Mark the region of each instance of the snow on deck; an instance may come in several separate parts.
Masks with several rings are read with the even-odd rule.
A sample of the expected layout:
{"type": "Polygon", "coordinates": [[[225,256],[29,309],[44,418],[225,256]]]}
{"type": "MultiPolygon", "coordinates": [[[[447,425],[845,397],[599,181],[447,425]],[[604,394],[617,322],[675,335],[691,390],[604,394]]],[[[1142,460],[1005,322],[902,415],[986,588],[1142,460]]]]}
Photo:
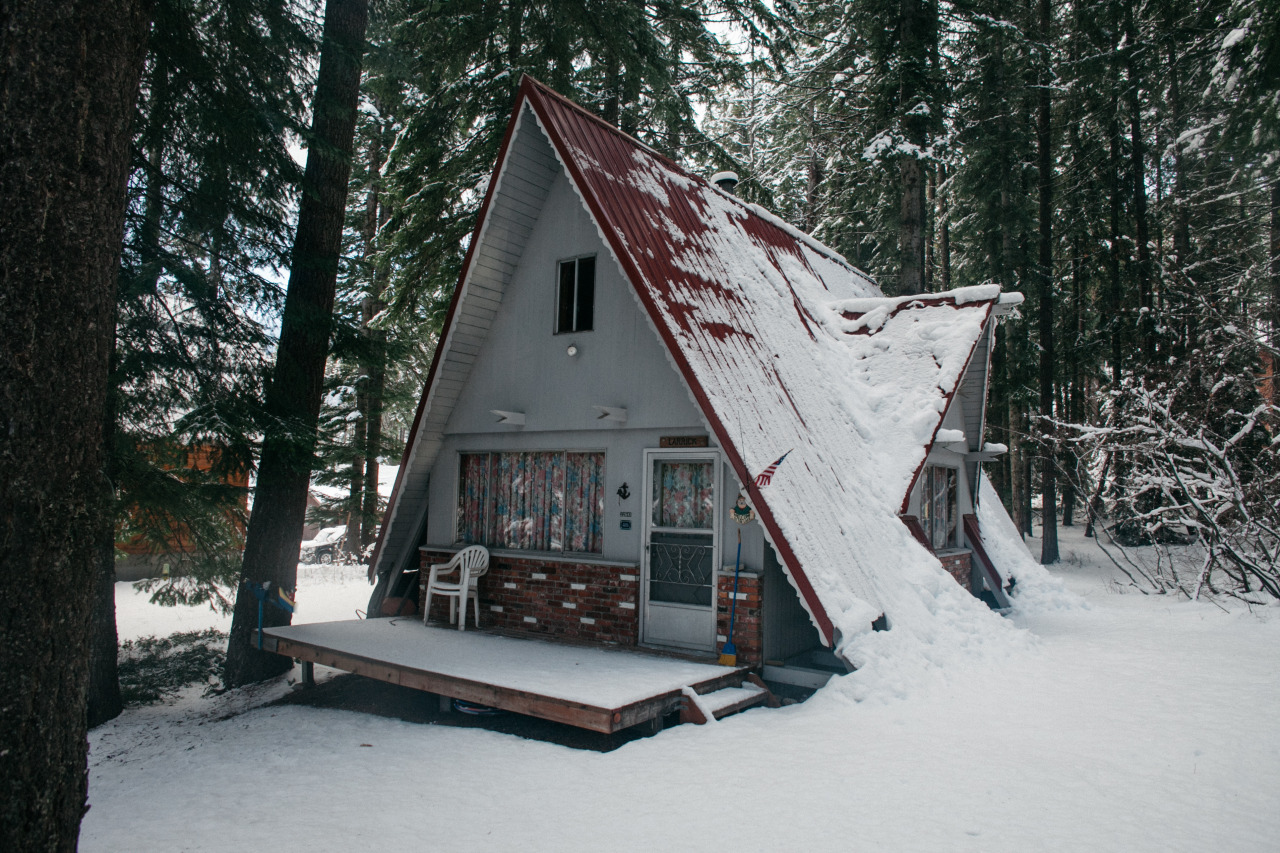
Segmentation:
{"type": "Polygon", "coordinates": [[[517,639],[478,632],[423,625],[414,619],[372,619],[308,624],[268,629],[265,634],[385,663],[571,702],[613,709],[735,672],[733,668],[619,650],[577,647],[531,639],[517,639]]]}

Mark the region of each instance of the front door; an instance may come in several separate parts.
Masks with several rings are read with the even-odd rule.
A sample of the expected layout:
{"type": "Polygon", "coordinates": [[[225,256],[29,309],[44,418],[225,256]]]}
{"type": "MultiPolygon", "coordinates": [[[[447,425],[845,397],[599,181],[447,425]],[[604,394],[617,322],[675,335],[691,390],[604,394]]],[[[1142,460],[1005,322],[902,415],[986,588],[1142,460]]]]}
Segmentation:
{"type": "Polygon", "coordinates": [[[646,501],[642,595],[642,639],[643,644],[709,652],[715,649],[715,619],[714,590],[718,552],[718,527],[719,457],[713,450],[685,451],[646,451],[646,501]]]}

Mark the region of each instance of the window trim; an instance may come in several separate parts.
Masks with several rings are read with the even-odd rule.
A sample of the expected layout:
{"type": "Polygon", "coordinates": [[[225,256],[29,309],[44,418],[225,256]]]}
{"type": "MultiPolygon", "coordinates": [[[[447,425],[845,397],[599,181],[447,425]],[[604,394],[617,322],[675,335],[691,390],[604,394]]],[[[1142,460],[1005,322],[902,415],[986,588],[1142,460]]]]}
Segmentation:
{"type": "MultiPolygon", "coordinates": [[[[519,448],[497,449],[490,448],[458,449],[454,451],[451,537],[453,541],[452,547],[460,547],[459,529],[462,515],[460,493],[464,485],[461,460],[463,455],[536,453],[579,454],[600,454],[605,458],[602,464],[601,487],[602,500],[605,496],[608,462],[608,451],[605,447],[587,448],[572,448],[554,447],[550,448],[519,448]]],[[[604,523],[608,513],[608,500],[604,498],[600,516],[601,525],[600,542],[600,551],[538,550],[511,549],[497,546],[485,545],[492,553],[499,551],[532,555],[552,555],[547,559],[556,559],[564,557],[600,557],[606,552],[608,525],[604,523]]]]}
{"type": "Polygon", "coordinates": [[[559,259],[556,264],[554,287],[555,297],[553,305],[553,334],[560,335],[584,333],[594,331],[595,303],[596,284],[598,280],[598,253],[593,252],[559,259]],[[593,259],[592,286],[592,322],[590,328],[578,328],[578,313],[581,307],[579,303],[580,262],[586,259],[593,259]],[[565,264],[574,264],[573,320],[570,328],[562,329],[560,325],[562,294],[561,271],[565,264]]]}

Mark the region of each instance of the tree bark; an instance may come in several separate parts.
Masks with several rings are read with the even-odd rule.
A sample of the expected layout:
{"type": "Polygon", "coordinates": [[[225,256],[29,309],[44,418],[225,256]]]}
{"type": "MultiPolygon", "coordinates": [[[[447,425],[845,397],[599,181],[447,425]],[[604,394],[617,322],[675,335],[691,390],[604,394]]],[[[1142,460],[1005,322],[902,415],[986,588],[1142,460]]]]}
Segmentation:
{"type": "Polygon", "coordinates": [[[389,209],[382,198],[380,177],[384,156],[382,129],[380,124],[376,129],[370,152],[370,172],[374,177],[366,213],[367,251],[366,257],[371,267],[370,290],[362,304],[362,332],[366,339],[365,364],[361,370],[364,389],[364,406],[361,419],[365,429],[363,451],[364,485],[356,550],[361,550],[373,541],[379,519],[377,515],[378,505],[379,460],[382,440],[382,418],[386,368],[386,332],[372,327],[373,320],[385,307],[382,297],[386,286],[386,267],[378,263],[375,254],[377,233],[389,218],[389,209]]]}
{"type": "Polygon", "coordinates": [[[1039,289],[1038,321],[1040,342],[1039,365],[1040,395],[1039,453],[1041,469],[1042,511],[1041,564],[1048,565],[1058,562],[1056,471],[1056,428],[1053,423],[1054,409],[1054,382],[1056,363],[1054,331],[1053,256],[1053,185],[1051,65],[1050,56],[1052,10],[1049,0],[1038,0],[1041,49],[1045,54],[1040,61],[1037,126],[1039,211],[1038,269],[1039,289]]]}
{"type": "MultiPolygon", "coordinates": [[[[321,57],[313,107],[313,125],[276,362],[265,402],[267,417],[255,499],[248,531],[225,668],[225,682],[230,688],[267,679],[290,669],[289,659],[257,649],[251,638],[257,623],[258,603],[245,582],[270,582],[273,587],[294,588],[310,477],[313,465],[325,364],[328,352],[352,152],[369,0],[327,0],[321,57]]],[[[272,606],[264,609],[264,627],[289,623],[289,614],[272,606]]]]}
{"type": "Polygon", "coordinates": [[[899,13],[900,45],[899,109],[905,111],[902,117],[902,129],[905,137],[917,150],[911,154],[902,155],[899,164],[902,191],[899,230],[900,270],[898,293],[904,295],[925,292],[926,186],[923,153],[929,142],[928,127],[933,118],[916,107],[928,98],[927,85],[930,36],[937,26],[930,27],[928,15],[937,12],[921,0],[900,0],[899,13]]]}
{"type": "Polygon", "coordinates": [[[924,292],[924,237],[925,179],[921,161],[917,158],[904,156],[900,164],[900,173],[902,184],[902,199],[899,235],[900,261],[899,295],[910,295],[924,292]]]}
{"type": "MultiPolygon", "coordinates": [[[[118,676],[118,639],[114,594],[115,580],[115,523],[117,506],[114,497],[117,479],[114,448],[116,436],[116,411],[114,381],[112,376],[109,380],[103,423],[104,457],[103,469],[108,488],[106,510],[99,521],[97,537],[97,569],[95,575],[90,632],[90,659],[88,667],[87,700],[87,721],[90,729],[118,716],[123,709],[118,676]]],[[[113,354],[111,361],[114,370],[114,336],[115,324],[113,311],[113,354]]]]}
{"type": "Polygon", "coordinates": [[[1126,57],[1131,145],[1130,149],[1133,192],[1137,284],[1140,315],[1138,323],[1139,348],[1148,366],[1155,358],[1155,326],[1145,168],[1145,141],[1142,130],[1141,95],[1139,84],[1139,70],[1135,56],[1137,49],[1137,34],[1131,4],[1125,10],[1126,57]]]}
{"type": "MultiPolygon", "coordinates": [[[[937,227],[938,239],[938,262],[940,281],[939,290],[944,292],[951,289],[951,268],[949,218],[949,209],[946,191],[938,195],[938,206],[935,212],[938,223],[937,227]]],[[[948,176],[945,165],[940,164],[938,168],[938,177],[939,183],[944,184],[948,176]]]]}
{"type": "MultiPolygon", "coordinates": [[[[1067,419],[1071,424],[1083,424],[1082,405],[1080,343],[1082,339],[1082,320],[1081,301],[1083,296],[1082,275],[1081,241],[1078,234],[1073,236],[1071,264],[1072,296],[1068,327],[1071,332],[1071,338],[1068,342],[1067,355],[1068,386],[1067,391],[1067,419]]],[[[1080,468],[1077,455],[1071,452],[1068,461],[1070,475],[1063,484],[1061,500],[1062,527],[1074,526],[1074,510],[1077,498],[1077,485],[1080,481],[1080,468]]]]}
{"type": "MultiPolygon", "coordinates": [[[[1271,313],[1270,319],[1271,343],[1273,348],[1280,350],[1280,179],[1273,179],[1270,194],[1269,246],[1270,259],[1271,313]]],[[[1274,375],[1277,359],[1273,352],[1270,362],[1272,366],[1273,395],[1275,387],[1274,375]]]]}
{"type": "Polygon", "coordinates": [[[1107,261],[1108,277],[1107,301],[1108,313],[1107,323],[1110,334],[1111,354],[1111,378],[1113,385],[1118,386],[1123,374],[1126,333],[1121,274],[1121,245],[1123,238],[1121,227],[1122,205],[1123,201],[1120,177],[1120,144],[1118,122],[1118,104],[1113,97],[1112,103],[1113,113],[1108,122],[1109,150],[1107,177],[1108,181],[1109,213],[1109,244],[1107,261]]]}
{"type": "Polygon", "coordinates": [[[1029,468],[1024,438],[1024,407],[1018,403],[1011,403],[1008,409],[1009,424],[1008,428],[1009,442],[1011,499],[1013,520],[1021,536],[1025,536],[1030,532],[1031,520],[1029,511],[1030,503],[1030,491],[1027,485],[1028,477],[1026,472],[1029,468]]]}
{"type": "Polygon", "coordinates": [[[85,685],[99,526],[106,511],[103,432],[119,253],[122,241],[129,156],[129,128],[145,54],[147,7],[138,0],[9,0],[0,17],[0,313],[0,613],[0,850],[75,850],[87,790],[86,691],[85,685]]]}

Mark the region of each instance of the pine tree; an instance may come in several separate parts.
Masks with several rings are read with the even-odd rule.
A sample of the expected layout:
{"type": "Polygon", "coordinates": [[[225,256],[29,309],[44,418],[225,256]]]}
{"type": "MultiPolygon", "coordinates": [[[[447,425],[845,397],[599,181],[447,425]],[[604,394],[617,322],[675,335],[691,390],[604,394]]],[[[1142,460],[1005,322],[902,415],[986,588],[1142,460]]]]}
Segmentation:
{"type": "Polygon", "coordinates": [[[296,80],[313,43],[304,26],[281,0],[232,0],[214,5],[185,0],[158,0],[153,12],[152,35],[134,120],[130,190],[118,296],[109,411],[105,428],[108,451],[106,475],[113,488],[115,519],[102,527],[89,699],[91,726],[117,715],[121,708],[115,668],[114,542],[142,544],[172,560],[168,578],[147,584],[157,602],[230,606],[223,591],[233,585],[243,538],[245,491],[237,485],[252,464],[252,441],[270,337],[263,318],[277,308],[278,298],[265,270],[280,267],[287,249],[286,223],[299,173],[287,150],[286,133],[297,128],[303,106],[296,80]]]}
{"type": "MultiPolygon", "coordinates": [[[[236,687],[277,675],[292,664],[286,659],[256,649],[251,642],[258,608],[244,582],[270,582],[278,588],[293,589],[314,452],[325,364],[329,349],[333,306],[352,153],[368,12],[368,0],[327,0],[320,63],[314,99],[308,157],[276,362],[264,405],[268,417],[255,494],[227,654],[225,683],[236,687]]],[[[288,616],[272,612],[267,628],[288,616]]]]}
{"type": "Polygon", "coordinates": [[[1057,534],[1057,458],[1055,414],[1056,383],[1054,243],[1053,232],[1055,213],[1053,203],[1054,170],[1056,157],[1052,123],[1053,50],[1054,40],[1053,13],[1050,0],[1038,0],[1037,9],[1036,93],[1037,107],[1036,135],[1039,233],[1037,275],[1038,281],[1039,413],[1041,494],[1042,544],[1041,563],[1046,565],[1059,562],[1057,534]]]}

